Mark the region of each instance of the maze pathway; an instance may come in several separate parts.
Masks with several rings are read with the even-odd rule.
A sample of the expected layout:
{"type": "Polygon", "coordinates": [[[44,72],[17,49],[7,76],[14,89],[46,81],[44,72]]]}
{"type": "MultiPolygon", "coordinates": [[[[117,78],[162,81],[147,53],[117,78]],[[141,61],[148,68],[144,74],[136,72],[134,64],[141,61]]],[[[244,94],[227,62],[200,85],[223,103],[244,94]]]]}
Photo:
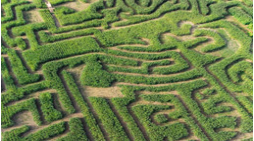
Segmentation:
{"type": "Polygon", "coordinates": [[[107,0],[1,0],[1,17],[1,83],[1,109],[2,141],[39,140],[75,141],[80,140],[109,141],[174,141],[178,140],[185,141],[221,141],[228,140],[243,141],[253,140],[253,74],[252,43],[253,37],[253,0],[107,0]]]}

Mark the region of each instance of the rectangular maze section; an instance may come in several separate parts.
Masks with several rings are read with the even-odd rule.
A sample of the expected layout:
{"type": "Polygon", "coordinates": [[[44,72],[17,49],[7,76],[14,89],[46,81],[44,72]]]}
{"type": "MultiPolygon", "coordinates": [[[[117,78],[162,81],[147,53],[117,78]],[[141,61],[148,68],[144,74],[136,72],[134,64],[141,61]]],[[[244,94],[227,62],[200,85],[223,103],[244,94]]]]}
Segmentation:
{"type": "Polygon", "coordinates": [[[1,0],[1,7],[1,129],[3,141],[98,141],[253,141],[253,11],[253,0],[247,0],[1,0]]]}

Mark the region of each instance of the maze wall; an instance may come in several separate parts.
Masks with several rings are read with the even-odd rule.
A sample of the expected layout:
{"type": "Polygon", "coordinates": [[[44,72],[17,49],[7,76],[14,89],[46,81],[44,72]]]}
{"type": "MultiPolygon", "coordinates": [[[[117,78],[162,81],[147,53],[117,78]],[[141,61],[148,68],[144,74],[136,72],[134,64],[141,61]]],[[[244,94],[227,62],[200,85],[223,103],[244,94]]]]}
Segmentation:
{"type": "Polygon", "coordinates": [[[171,141],[179,140],[190,141],[199,140],[206,141],[243,140],[248,141],[252,140],[253,111],[252,84],[253,79],[252,54],[252,29],[253,19],[252,0],[103,0],[2,0],[1,31],[1,70],[2,78],[1,113],[2,141],[43,140],[74,141],[82,140],[107,141],[162,141],[166,140],[171,141]]]}

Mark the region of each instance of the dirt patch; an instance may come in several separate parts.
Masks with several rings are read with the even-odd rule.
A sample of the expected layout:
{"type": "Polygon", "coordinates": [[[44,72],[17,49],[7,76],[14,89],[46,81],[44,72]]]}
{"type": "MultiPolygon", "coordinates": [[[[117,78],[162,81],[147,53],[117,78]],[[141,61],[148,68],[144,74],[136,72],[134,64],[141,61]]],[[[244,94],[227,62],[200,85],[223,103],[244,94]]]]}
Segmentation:
{"type": "Polygon", "coordinates": [[[236,41],[232,40],[231,40],[227,42],[229,43],[228,44],[227,47],[231,50],[235,52],[239,49],[239,46],[236,41]]]}
{"type": "Polygon", "coordinates": [[[37,10],[39,9],[32,9],[34,10],[26,11],[24,13],[24,17],[27,22],[28,20],[28,23],[38,23],[43,22],[42,16],[41,18],[39,11],[37,10]]]}
{"type": "Polygon", "coordinates": [[[248,139],[253,137],[253,133],[252,132],[250,133],[240,134],[236,136],[237,137],[231,140],[233,141],[237,141],[245,139],[248,139]]]}
{"type": "Polygon", "coordinates": [[[13,119],[12,117],[14,124],[15,122],[15,126],[14,126],[10,128],[3,129],[2,127],[1,132],[9,131],[13,129],[18,128],[24,125],[27,125],[31,127],[32,128],[37,126],[37,125],[33,119],[32,113],[28,111],[25,111],[21,112],[13,116],[13,119]]]}
{"type": "Polygon", "coordinates": [[[14,121],[16,124],[17,125],[32,125],[37,126],[37,125],[33,119],[32,113],[28,111],[24,111],[26,112],[22,112],[14,116],[14,121]]]}
{"type": "Polygon", "coordinates": [[[90,3],[86,3],[79,1],[81,0],[77,0],[77,1],[66,3],[62,4],[58,6],[55,7],[59,7],[64,6],[75,10],[76,11],[81,11],[87,9],[90,4],[91,6],[91,3],[96,2],[94,1],[96,0],[90,1],[92,2],[90,3]]]}
{"type": "Polygon", "coordinates": [[[90,97],[90,96],[95,97],[103,97],[110,98],[117,97],[121,97],[125,96],[121,93],[121,90],[120,92],[121,88],[117,86],[112,86],[108,88],[101,88],[86,86],[84,86],[85,94],[85,96],[90,97]]]}
{"type": "Polygon", "coordinates": [[[165,43],[166,42],[170,42],[170,38],[168,37],[172,37],[178,40],[183,41],[193,40],[197,38],[198,37],[195,37],[191,35],[178,36],[174,34],[168,32],[166,33],[161,34],[162,41],[165,43]]]}

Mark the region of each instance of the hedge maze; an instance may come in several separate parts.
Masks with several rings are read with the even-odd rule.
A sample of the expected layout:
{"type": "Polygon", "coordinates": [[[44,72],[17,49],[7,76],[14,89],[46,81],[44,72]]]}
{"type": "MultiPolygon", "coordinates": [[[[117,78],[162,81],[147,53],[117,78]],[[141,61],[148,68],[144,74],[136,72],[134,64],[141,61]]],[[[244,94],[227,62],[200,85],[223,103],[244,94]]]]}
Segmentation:
{"type": "Polygon", "coordinates": [[[166,140],[171,141],[179,140],[198,141],[252,140],[253,108],[252,87],[253,75],[252,46],[253,4],[252,0],[88,0],[2,0],[1,31],[1,67],[2,80],[1,111],[2,141],[43,140],[76,141],[80,140],[109,141],[162,141],[166,140]]]}

